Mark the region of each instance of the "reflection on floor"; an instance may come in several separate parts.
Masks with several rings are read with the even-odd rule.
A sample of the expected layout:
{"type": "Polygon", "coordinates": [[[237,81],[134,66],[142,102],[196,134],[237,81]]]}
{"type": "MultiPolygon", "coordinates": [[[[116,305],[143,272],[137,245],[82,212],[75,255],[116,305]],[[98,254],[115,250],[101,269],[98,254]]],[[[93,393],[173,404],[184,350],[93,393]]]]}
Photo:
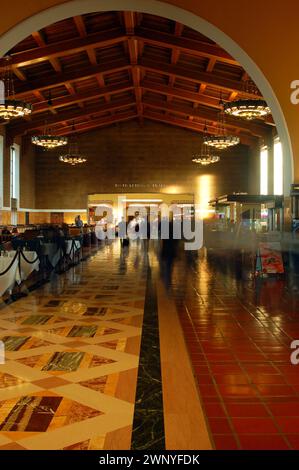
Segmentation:
{"type": "Polygon", "coordinates": [[[225,264],[219,266],[219,260],[210,260],[203,256],[188,267],[188,276],[182,262],[174,263],[172,284],[175,294],[176,302],[194,370],[202,403],[215,449],[299,449],[299,366],[292,365],[290,361],[290,345],[293,339],[299,339],[299,296],[290,294],[284,280],[260,280],[253,283],[247,280],[238,281],[225,264]]]}
{"type": "Polygon", "coordinates": [[[6,364],[0,366],[0,449],[99,449],[130,448],[131,432],[133,417],[147,269],[147,259],[137,246],[132,248],[127,260],[125,252],[120,253],[119,243],[102,248],[90,261],[81,264],[64,275],[54,277],[51,283],[20,300],[0,310],[0,339],[5,342],[6,364]]]}
{"type": "Polygon", "coordinates": [[[179,449],[195,448],[238,449],[299,449],[299,367],[290,364],[290,342],[299,338],[299,295],[289,292],[284,280],[266,280],[254,281],[240,278],[240,270],[234,271],[228,263],[211,257],[203,250],[200,254],[185,252],[172,243],[164,244],[161,255],[156,244],[147,252],[147,243],[132,243],[128,249],[121,250],[118,241],[103,246],[92,258],[62,275],[53,277],[52,282],[0,310],[0,338],[6,346],[6,363],[0,366],[0,449],[101,449],[160,448],[179,449]]]}

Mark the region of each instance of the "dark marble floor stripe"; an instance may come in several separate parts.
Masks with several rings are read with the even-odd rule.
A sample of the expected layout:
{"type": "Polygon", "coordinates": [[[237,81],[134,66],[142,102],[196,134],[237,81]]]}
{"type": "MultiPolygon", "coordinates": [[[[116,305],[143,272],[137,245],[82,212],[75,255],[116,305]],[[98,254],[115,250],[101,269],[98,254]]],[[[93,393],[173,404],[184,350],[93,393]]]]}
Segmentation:
{"type": "Polygon", "coordinates": [[[165,450],[165,439],[163,410],[162,387],[159,334],[158,311],[156,286],[152,278],[151,270],[149,266],[148,272],[145,301],[143,326],[138,374],[135,406],[131,448],[133,450],[165,450]]]}

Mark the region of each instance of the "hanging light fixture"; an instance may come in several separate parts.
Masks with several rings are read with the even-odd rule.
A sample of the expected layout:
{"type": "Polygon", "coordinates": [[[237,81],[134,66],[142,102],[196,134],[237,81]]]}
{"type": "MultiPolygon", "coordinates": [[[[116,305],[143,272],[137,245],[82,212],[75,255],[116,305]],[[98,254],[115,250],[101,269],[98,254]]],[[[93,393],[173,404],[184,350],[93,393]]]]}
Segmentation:
{"type": "Polygon", "coordinates": [[[244,92],[253,94],[258,96],[257,98],[249,99],[239,99],[224,103],[224,111],[226,114],[245,119],[250,120],[264,117],[272,113],[265,100],[259,98],[258,95],[259,92],[255,84],[249,79],[244,82],[244,92]]]}
{"type": "Polygon", "coordinates": [[[220,150],[223,150],[236,145],[240,143],[240,138],[236,136],[232,135],[228,135],[226,130],[225,123],[225,118],[223,108],[223,103],[221,95],[220,97],[220,102],[221,110],[219,111],[217,127],[217,131],[216,135],[206,135],[204,138],[204,143],[209,146],[213,147],[220,150]]]}
{"type": "MultiPolygon", "coordinates": [[[[32,136],[31,139],[32,144],[36,145],[45,149],[46,150],[54,149],[55,148],[66,145],[68,141],[67,137],[63,136],[58,136],[53,134],[47,124],[47,119],[45,122],[45,126],[43,134],[32,136]]],[[[52,105],[51,94],[49,94],[48,105],[50,106],[52,105]]]]}
{"type": "Polygon", "coordinates": [[[195,163],[202,164],[200,165],[207,166],[211,164],[216,163],[220,161],[220,157],[218,156],[210,156],[210,155],[206,157],[199,155],[194,155],[194,158],[191,160],[195,163]]]}
{"type": "Polygon", "coordinates": [[[62,162],[67,163],[73,166],[84,163],[88,160],[80,153],[79,148],[78,136],[76,132],[75,131],[75,127],[74,122],[72,128],[74,132],[72,136],[70,137],[69,142],[69,146],[68,151],[67,153],[60,156],[59,159],[62,162]]]}
{"type": "Polygon", "coordinates": [[[26,116],[31,114],[32,110],[32,105],[20,100],[15,99],[14,81],[12,74],[12,69],[10,65],[10,56],[4,57],[6,63],[1,79],[2,84],[2,88],[0,88],[0,118],[8,121],[15,118],[26,116]]]}
{"type": "Polygon", "coordinates": [[[49,150],[50,149],[56,148],[67,144],[68,141],[66,137],[61,136],[57,136],[48,134],[43,134],[45,135],[40,135],[32,136],[31,140],[33,144],[44,148],[49,150]]]}
{"type": "Polygon", "coordinates": [[[211,154],[210,151],[209,147],[205,144],[205,140],[207,137],[207,127],[205,124],[204,132],[205,134],[202,141],[200,153],[196,154],[193,155],[192,162],[203,165],[203,166],[207,166],[211,164],[216,163],[220,161],[220,157],[214,154],[211,154]]]}

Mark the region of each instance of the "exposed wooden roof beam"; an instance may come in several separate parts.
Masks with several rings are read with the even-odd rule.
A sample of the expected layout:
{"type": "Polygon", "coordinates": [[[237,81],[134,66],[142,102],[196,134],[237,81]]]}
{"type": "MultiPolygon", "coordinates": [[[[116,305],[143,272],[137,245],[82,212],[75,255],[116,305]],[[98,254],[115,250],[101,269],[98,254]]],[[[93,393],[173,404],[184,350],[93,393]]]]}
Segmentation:
{"type": "MultiPolygon", "coordinates": [[[[242,88],[242,83],[234,80],[225,79],[206,72],[191,71],[173,64],[168,64],[141,58],[139,61],[138,66],[146,70],[149,70],[171,76],[176,76],[180,78],[200,84],[204,83],[208,85],[212,85],[226,91],[232,92],[237,90],[247,97],[256,98],[257,94],[245,93],[242,88]]],[[[80,69],[75,72],[70,72],[62,73],[47,77],[47,80],[33,80],[29,82],[25,82],[16,89],[16,96],[20,96],[31,91],[49,89],[65,83],[83,79],[100,74],[115,72],[129,68],[131,66],[125,58],[102,65],[87,67],[80,69]]]]}
{"type": "MultiPolygon", "coordinates": [[[[118,28],[103,32],[82,36],[84,31],[82,26],[77,26],[81,32],[78,38],[61,41],[48,45],[47,46],[39,31],[32,34],[40,47],[21,52],[16,53],[12,55],[11,64],[20,67],[31,65],[46,60],[51,61],[63,56],[77,53],[90,48],[105,47],[127,40],[128,34],[118,28]]],[[[172,48],[176,48],[182,51],[196,56],[212,58],[226,63],[238,65],[238,63],[228,54],[219,47],[219,46],[173,35],[166,33],[157,31],[153,31],[140,27],[136,27],[133,36],[135,40],[140,40],[161,47],[172,48]]],[[[5,67],[5,61],[0,58],[0,69],[5,67]]],[[[60,64],[56,61],[55,70],[60,64]]],[[[131,28],[128,20],[128,28],[131,28]]]]}
{"type": "MultiPolygon", "coordinates": [[[[82,16],[83,15],[79,15],[72,18],[74,22],[78,32],[81,38],[85,38],[87,36],[87,32],[84,20],[82,16]]],[[[94,48],[88,48],[86,51],[91,65],[95,66],[98,64],[96,54],[94,48]]],[[[105,82],[103,76],[99,73],[96,77],[96,78],[100,87],[100,88],[105,86],[105,82]]],[[[110,97],[106,96],[105,97],[106,102],[109,102],[109,98],[110,97]]]]}
{"type": "Polygon", "coordinates": [[[75,124],[75,131],[72,128],[72,126],[69,126],[60,130],[55,133],[58,135],[68,135],[76,132],[77,133],[86,132],[94,128],[103,127],[130,120],[135,119],[137,115],[136,111],[132,110],[133,111],[128,111],[114,115],[114,116],[102,118],[93,119],[83,123],[79,123],[75,124]]]}
{"type": "Polygon", "coordinates": [[[215,57],[211,57],[213,58],[210,58],[206,69],[206,72],[212,72],[216,63],[217,59],[215,57]]]}
{"type": "MultiPolygon", "coordinates": [[[[179,118],[174,118],[171,116],[164,115],[152,112],[146,109],[144,111],[144,117],[151,120],[161,122],[175,126],[181,127],[190,130],[203,134],[205,129],[205,124],[197,123],[188,120],[184,120],[179,118]]],[[[252,138],[245,136],[240,135],[241,143],[249,146],[256,145],[257,139],[252,138]]],[[[213,131],[207,126],[208,133],[215,134],[215,132],[213,131]]]]}
{"type": "Polygon", "coordinates": [[[185,80],[190,81],[197,83],[211,85],[215,86],[221,90],[230,91],[228,92],[236,91],[240,91],[244,96],[252,98],[257,96],[256,94],[244,92],[242,83],[238,81],[225,78],[206,72],[191,70],[177,65],[169,64],[142,58],[140,61],[140,66],[148,70],[168,75],[173,75],[185,80]]]}
{"type": "Polygon", "coordinates": [[[74,16],[73,19],[74,22],[78,32],[80,36],[81,37],[85,37],[87,34],[85,25],[84,20],[82,16],[83,15],[77,15],[79,16],[74,16]]]}
{"type": "MultiPolygon", "coordinates": [[[[37,31],[32,33],[32,36],[36,42],[41,48],[46,47],[46,42],[41,32],[39,31],[37,31]]],[[[56,72],[61,72],[61,66],[58,59],[53,57],[51,58],[49,58],[49,63],[50,62],[53,68],[56,72]]]]}
{"type": "MultiPolygon", "coordinates": [[[[175,97],[192,102],[196,104],[200,104],[209,107],[220,110],[221,106],[218,98],[217,98],[199,93],[191,92],[181,89],[177,87],[172,87],[168,85],[163,85],[155,83],[145,78],[140,85],[146,90],[169,96],[175,97]]],[[[268,125],[275,126],[272,116],[268,116],[265,120],[260,120],[253,124],[257,126],[263,126],[268,125]]],[[[228,118],[229,119],[238,119],[238,122],[245,125],[245,121],[241,121],[237,118],[228,118]]],[[[252,123],[247,122],[246,126],[252,124],[252,123]]]]}
{"type": "MultiPolygon", "coordinates": [[[[145,96],[143,99],[144,105],[157,109],[162,109],[168,112],[185,116],[190,117],[202,119],[204,121],[217,122],[217,113],[205,109],[186,106],[180,104],[168,103],[163,100],[149,98],[145,96]]],[[[245,123],[243,120],[227,117],[224,124],[226,128],[232,131],[237,132],[241,131],[244,132],[248,132],[257,137],[265,137],[269,135],[269,131],[266,126],[262,126],[251,123],[245,123]]]]}
{"type": "Polygon", "coordinates": [[[63,84],[68,83],[74,82],[74,81],[88,78],[94,76],[98,74],[115,72],[126,69],[130,67],[130,65],[126,59],[123,59],[111,62],[107,62],[103,65],[92,66],[78,69],[76,72],[69,72],[61,73],[49,76],[44,80],[37,79],[23,84],[16,89],[15,96],[20,96],[29,92],[33,92],[36,90],[40,91],[46,89],[50,89],[63,84]]]}
{"type": "MultiPolygon", "coordinates": [[[[180,54],[180,50],[178,48],[174,47],[172,48],[171,59],[171,64],[175,64],[178,62],[180,54]]],[[[177,37],[181,36],[183,29],[183,25],[180,23],[176,22],[175,24],[174,33],[177,37]]],[[[175,77],[171,75],[170,77],[169,75],[169,80],[168,82],[169,86],[173,86],[175,82],[175,77]]],[[[167,97],[167,101],[171,102],[172,98],[169,94],[167,97]]]]}
{"type": "Polygon", "coordinates": [[[13,67],[12,68],[13,73],[17,76],[19,80],[24,81],[28,80],[27,79],[25,73],[18,68],[18,67],[15,66],[13,67]]]}
{"type": "Polygon", "coordinates": [[[198,41],[180,36],[175,36],[171,34],[158,31],[154,31],[141,27],[139,27],[134,31],[138,38],[148,43],[161,47],[173,47],[177,48],[181,51],[193,55],[202,57],[213,58],[222,62],[235,65],[239,65],[240,64],[221,48],[217,45],[198,41]]]}
{"type": "MultiPolygon", "coordinates": [[[[110,31],[92,34],[85,37],[79,37],[32,49],[18,53],[12,55],[11,61],[11,65],[16,65],[20,67],[31,65],[35,63],[39,63],[44,60],[47,60],[77,53],[89,48],[106,47],[124,41],[127,37],[121,29],[117,28],[110,31]]],[[[0,61],[0,69],[5,67],[5,59],[1,58],[0,61]]]]}
{"type": "MultiPolygon", "coordinates": [[[[54,116],[50,116],[47,121],[47,125],[56,125],[64,121],[72,120],[84,116],[90,116],[98,113],[105,112],[113,111],[125,108],[136,104],[131,98],[126,98],[121,100],[102,105],[96,104],[85,108],[62,112],[63,113],[58,113],[54,116]]],[[[44,127],[45,122],[43,116],[42,120],[41,118],[33,120],[27,123],[23,122],[19,124],[10,124],[7,126],[9,134],[12,136],[21,135],[32,130],[40,129],[44,127]]]]}
{"type": "MultiPolygon", "coordinates": [[[[70,94],[71,96],[75,96],[76,95],[76,91],[73,85],[69,82],[65,82],[64,84],[66,88],[70,94]]],[[[79,107],[82,108],[84,107],[83,103],[78,102],[79,107]]]]}
{"type": "Polygon", "coordinates": [[[135,13],[131,11],[124,11],[123,14],[124,23],[127,35],[134,35],[135,29],[135,13]]]}
{"type": "Polygon", "coordinates": [[[229,101],[232,101],[236,99],[238,95],[238,92],[234,91],[232,92],[231,93],[229,99],[229,101]]]}
{"type": "Polygon", "coordinates": [[[184,29],[184,25],[183,24],[176,21],[175,24],[174,32],[175,36],[179,37],[180,36],[182,35],[184,29]]]}
{"type": "MultiPolygon", "coordinates": [[[[129,91],[133,89],[133,84],[125,83],[125,84],[104,86],[100,89],[96,90],[92,93],[90,91],[82,93],[77,93],[73,95],[56,98],[52,98],[52,108],[57,109],[73,104],[86,101],[89,101],[93,99],[112,95],[118,93],[129,91]]],[[[35,104],[34,106],[32,115],[47,111],[47,105],[45,101],[44,97],[40,96],[40,103],[35,104]]],[[[39,94],[41,92],[35,92],[39,94]]]]}
{"type": "Polygon", "coordinates": [[[128,46],[130,61],[132,68],[131,70],[134,87],[137,110],[140,122],[142,123],[143,108],[142,103],[142,89],[140,86],[140,82],[141,72],[138,66],[138,44],[137,40],[130,36],[134,36],[135,26],[135,12],[126,11],[123,13],[123,17],[127,35],[128,35],[128,46]]]}

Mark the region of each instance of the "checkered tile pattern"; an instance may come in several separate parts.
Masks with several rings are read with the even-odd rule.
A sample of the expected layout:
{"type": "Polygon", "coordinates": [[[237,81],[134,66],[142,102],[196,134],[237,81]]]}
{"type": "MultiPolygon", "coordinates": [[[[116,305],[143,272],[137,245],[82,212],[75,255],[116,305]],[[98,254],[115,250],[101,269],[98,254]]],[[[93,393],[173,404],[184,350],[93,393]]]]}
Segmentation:
{"type": "Polygon", "coordinates": [[[136,243],[126,254],[121,251],[117,242],[100,249],[89,261],[82,263],[63,275],[55,275],[49,284],[12,304],[5,306],[0,312],[0,339],[5,343],[6,363],[0,367],[0,449],[103,449],[112,447],[123,449],[130,447],[142,323],[146,281],[147,259],[136,243]]]}

